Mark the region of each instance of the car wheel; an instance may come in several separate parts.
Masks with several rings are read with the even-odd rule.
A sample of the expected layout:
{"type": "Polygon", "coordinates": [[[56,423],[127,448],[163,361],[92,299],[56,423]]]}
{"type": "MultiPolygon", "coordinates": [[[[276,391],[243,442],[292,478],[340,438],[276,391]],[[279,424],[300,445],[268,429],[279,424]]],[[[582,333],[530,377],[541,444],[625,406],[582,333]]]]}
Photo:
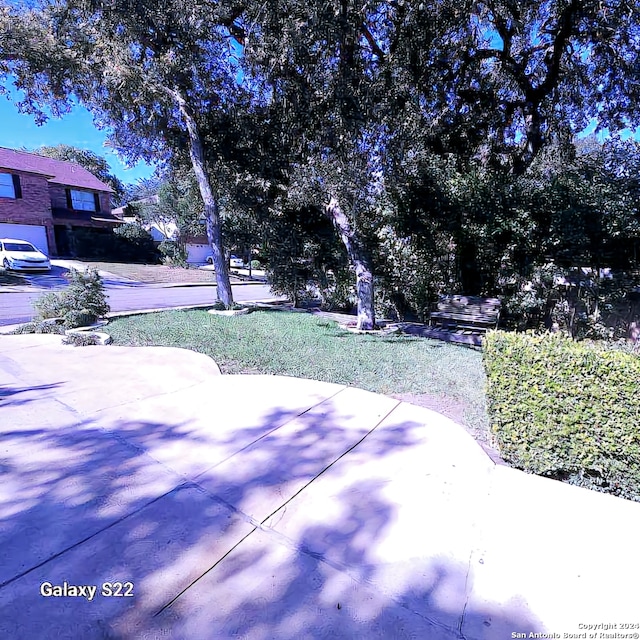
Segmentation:
{"type": "Polygon", "coordinates": [[[3,266],[5,270],[9,270],[10,269],[10,265],[8,260],[6,257],[3,261],[3,266]]]}
{"type": "Polygon", "coordinates": [[[210,265],[214,264],[213,263],[213,261],[212,257],[208,257],[206,260],[206,262],[210,265]]]}

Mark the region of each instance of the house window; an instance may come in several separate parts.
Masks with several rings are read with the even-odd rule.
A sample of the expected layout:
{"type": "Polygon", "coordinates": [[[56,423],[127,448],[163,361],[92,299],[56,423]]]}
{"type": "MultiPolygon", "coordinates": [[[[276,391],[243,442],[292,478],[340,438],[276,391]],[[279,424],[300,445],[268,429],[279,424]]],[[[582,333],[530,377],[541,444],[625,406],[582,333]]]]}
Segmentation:
{"type": "Polygon", "coordinates": [[[96,212],[96,201],[93,193],[89,192],[74,190],[70,190],[71,208],[75,210],[88,211],[96,212]]]}
{"type": "Polygon", "coordinates": [[[0,173],[0,197],[18,199],[22,197],[19,176],[6,173],[0,173]]]}

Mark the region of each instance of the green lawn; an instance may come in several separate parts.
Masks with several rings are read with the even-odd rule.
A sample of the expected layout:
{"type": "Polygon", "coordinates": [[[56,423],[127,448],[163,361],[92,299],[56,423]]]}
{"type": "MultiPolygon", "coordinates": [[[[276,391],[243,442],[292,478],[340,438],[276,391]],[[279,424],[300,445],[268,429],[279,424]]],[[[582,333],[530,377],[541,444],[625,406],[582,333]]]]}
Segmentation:
{"type": "Polygon", "coordinates": [[[404,393],[438,395],[454,400],[463,405],[466,425],[485,432],[488,427],[484,392],[485,378],[480,351],[408,335],[379,336],[355,334],[341,329],[335,322],[309,314],[262,310],[244,316],[232,317],[212,316],[204,311],[166,312],[116,319],[108,325],[115,344],[142,346],[153,345],[183,347],[210,355],[225,373],[260,373],[290,375],[355,386],[371,391],[390,395],[404,393]]]}
{"type": "Polygon", "coordinates": [[[140,282],[149,283],[215,283],[215,275],[213,271],[190,268],[174,267],[162,265],[150,265],[130,263],[83,261],[84,263],[98,270],[106,271],[116,275],[140,282]]]}

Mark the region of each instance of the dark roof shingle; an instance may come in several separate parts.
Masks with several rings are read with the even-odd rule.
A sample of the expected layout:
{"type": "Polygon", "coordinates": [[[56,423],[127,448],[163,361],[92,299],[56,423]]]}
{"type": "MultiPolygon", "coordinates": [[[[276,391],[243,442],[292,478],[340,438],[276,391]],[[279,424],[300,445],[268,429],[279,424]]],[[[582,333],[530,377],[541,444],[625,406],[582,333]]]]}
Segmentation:
{"type": "Polygon", "coordinates": [[[0,169],[5,169],[17,171],[23,171],[47,176],[50,182],[67,186],[77,187],[99,191],[113,192],[112,188],[100,180],[89,171],[74,163],[44,157],[28,152],[0,147],[0,169]]]}

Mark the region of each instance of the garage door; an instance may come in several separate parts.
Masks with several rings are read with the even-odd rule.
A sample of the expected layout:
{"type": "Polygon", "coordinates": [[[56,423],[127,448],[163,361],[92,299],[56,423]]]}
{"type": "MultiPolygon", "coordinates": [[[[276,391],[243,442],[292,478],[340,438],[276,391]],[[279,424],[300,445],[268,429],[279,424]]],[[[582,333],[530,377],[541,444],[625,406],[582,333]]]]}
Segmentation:
{"type": "Polygon", "coordinates": [[[187,262],[191,264],[204,264],[207,258],[211,252],[209,245],[205,244],[194,244],[190,243],[186,245],[187,253],[187,262]]]}
{"type": "Polygon", "coordinates": [[[24,240],[31,243],[46,254],[49,255],[49,250],[45,226],[31,225],[27,225],[4,223],[0,223],[0,238],[6,238],[24,240]]]}

